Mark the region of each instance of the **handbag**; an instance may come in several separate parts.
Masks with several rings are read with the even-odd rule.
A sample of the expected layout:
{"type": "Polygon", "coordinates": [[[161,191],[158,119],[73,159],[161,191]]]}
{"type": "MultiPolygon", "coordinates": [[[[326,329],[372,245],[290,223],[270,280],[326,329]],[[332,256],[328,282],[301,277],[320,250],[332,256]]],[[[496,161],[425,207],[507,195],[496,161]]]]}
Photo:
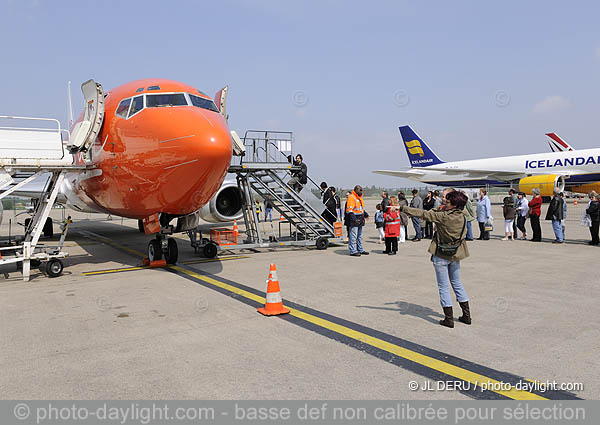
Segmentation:
{"type": "Polygon", "coordinates": [[[491,215],[485,223],[484,228],[484,229],[486,232],[490,232],[494,230],[494,220],[492,216],[491,215]]]}
{"type": "Polygon", "coordinates": [[[461,236],[458,242],[452,243],[448,243],[444,244],[439,241],[439,235],[436,231],[436,239],[437,243],[436,256],[439,252],[439,254],[450,257],[454,256],[457,252],[463,241],[463,237],[462,236],[464,232],[466,224],[466,218],[465,216],[463,226],[461,232],[461,236]]]}

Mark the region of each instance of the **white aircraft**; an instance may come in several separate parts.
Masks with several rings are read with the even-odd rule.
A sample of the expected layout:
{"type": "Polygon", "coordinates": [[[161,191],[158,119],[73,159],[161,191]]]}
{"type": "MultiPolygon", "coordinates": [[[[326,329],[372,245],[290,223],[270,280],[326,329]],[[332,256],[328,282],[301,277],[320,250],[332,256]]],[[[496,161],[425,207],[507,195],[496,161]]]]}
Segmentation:
{"type": "Polygon", "coordinates": [[[533,188],[539,188],[542,196],[552,196],[554,188],[580,193],[586,193],[592,190],[600,191],[600,149],[589,149],[504,157],[448,162],[442,161],[409,126],[399,127],[411,165],[411,169],[399,170],[378,170],[373,173],[406,178],[430,185],[452,187],[483,187],[487,186],[514,187],[521,191],[529,194],[533,188]]]}

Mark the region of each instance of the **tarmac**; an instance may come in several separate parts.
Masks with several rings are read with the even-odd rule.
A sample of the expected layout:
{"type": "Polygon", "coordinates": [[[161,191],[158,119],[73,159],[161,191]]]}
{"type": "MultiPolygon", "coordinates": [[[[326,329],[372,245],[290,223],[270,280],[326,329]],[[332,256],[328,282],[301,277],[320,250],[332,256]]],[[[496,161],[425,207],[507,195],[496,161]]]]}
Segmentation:
{"type": "MultiPolygon", "coordinates": [[[[367,222],[363,235],[369,256],[349,257],[346,245],[331,246],[322,252],[312,248],[292,248],[224,251],[213,261],[194,253],[186,237],[178,235],[179,265],[163,269],[151,269],[140,266],[150,237],[138,232],[136,220],[76,213],[67,239],[64,275],[52,279],[34,270],[31,282],[23,282],[20,273],[8,269],[8,279],[0,278],[0,393],[4,399],[473,399],[600,398],[599,331],[597,317],[599,248],[586,245],[590,232],[579,224],[586,202],[569,203],[565,245],[554,244],[550,222],[542,221],[543,242],[504,241],[500,205],[492,206],[497,225],[491,240],[469,242],[470,257],[461,262],[462,281],[470,299],[473,321],[470,327],[457,321],[453,330],[436,323],[443,317],[427,241],[400,243],[398,256],[383,255],[372,219],[367,222]],[[284,303],[293,310],[288,316],[264,317],[255,310],[263,302],[270,262],[276,264],[284,303]],[[533,381],[555,382],[565,388],[516,390],[533,381]]],[[[6,210],[0,234],[7,235],[12,212],[6,210]]],[[[367,200],[367,209],[373,215],[376,200],[367,200]]],[[[409,224],[409,238],[415,233],[409,224]]],[[[456,302],[454,316],[460,311],[456,302]]]]}

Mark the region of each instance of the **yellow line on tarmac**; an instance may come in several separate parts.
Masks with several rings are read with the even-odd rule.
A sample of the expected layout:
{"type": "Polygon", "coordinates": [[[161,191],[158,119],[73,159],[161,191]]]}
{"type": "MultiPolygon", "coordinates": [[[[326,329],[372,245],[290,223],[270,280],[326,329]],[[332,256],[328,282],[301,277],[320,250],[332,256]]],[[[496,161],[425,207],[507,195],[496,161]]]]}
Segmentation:
{"type": "MultiPolygon", "coordinates": [[[[396,345],[355,330],[295,309],[290,308],[290,315],[355,340],[372,346],[445,374],[476,385],[482,384],[502,388],[504,383],[465,369],[396,345]]],[[[172,269],[249,299],[261,303],[265,303],[265,298],[247,291],[217,280],[183,268],[178,266],[169,266],[172,269]]],[[[530,392],[514,389],[493,391],[506,397],[518,400],[548,400],[546,398],[530,392]]]]}
{"type": "MultiPolygon", "coordinates": [[[[87,276],[92,275],[106,274],[139,270],[149,269],[149,266],[132,266],[134,267],[129,267],[113,269],[102,270],[96,271],[84,272],[81,274],[87,276]]],[[[192,265],[190,264],[207,263],[225,261],[245,258],[249,258],[246,256],[229,256],[227,257],[222,257],[211,259],[193,260],[182,262],[179,264],[192,265]]]]}

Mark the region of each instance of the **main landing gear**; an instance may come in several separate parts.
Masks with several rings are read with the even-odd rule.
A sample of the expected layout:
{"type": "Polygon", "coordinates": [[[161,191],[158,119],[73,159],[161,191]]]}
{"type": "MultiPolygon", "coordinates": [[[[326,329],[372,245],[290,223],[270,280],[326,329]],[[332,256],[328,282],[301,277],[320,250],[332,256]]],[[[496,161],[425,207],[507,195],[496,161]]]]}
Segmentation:
{"type": "Polygon", "coordinates": [[[148,258],[150,262],[160,260],[164,258],[167,264],[175,264],[178,259],[178,247],[175,239],[170,237],[166,237],[163,233],[157,234],[155,239],[151,240],[148,244],[148,258]]]}

